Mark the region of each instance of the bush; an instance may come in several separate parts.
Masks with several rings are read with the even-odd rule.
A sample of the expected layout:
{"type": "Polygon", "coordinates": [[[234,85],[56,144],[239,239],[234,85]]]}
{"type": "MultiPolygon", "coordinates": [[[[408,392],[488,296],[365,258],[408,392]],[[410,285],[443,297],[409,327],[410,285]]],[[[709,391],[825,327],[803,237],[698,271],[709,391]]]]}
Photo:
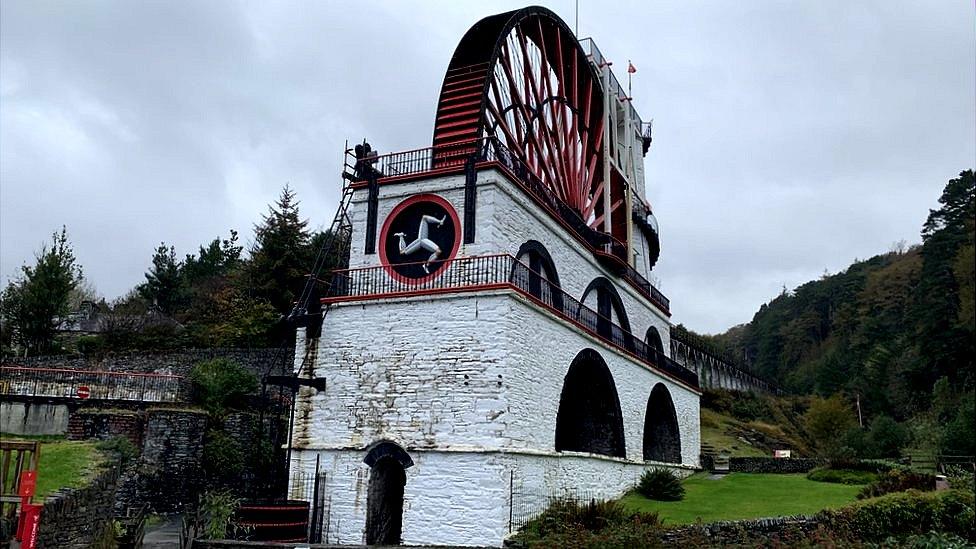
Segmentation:
{"type": "Polygon", "coordinates": [[[655,468],[650,470],[645,471],[637,485],[636,490],[643,496],[653,500],[666,501],[678,501],[683,499],[685,491],[680,479],[670,470],[661,468],[655,468]]]}
{"type": "Polygon", "coordinates": [[[868,484],[877,480],[879,476],[873,472],[842,469],[826,468],[817,468],[807,473],[807,478],[813,481],[851,485],[855,485],[868,484]]]}
{"type": "Polygon", "coordinates": [[[96,444],[96,449],[106,452],[114,453],[118,455],[123,466],[139,455],[140,451],[128,438],[121,436],[118,436],[102,441],[96,444]]]}
{"type": "Polygon", "coordinates": [[[809,409],[804,415],[804,422],[807,431],[822,454],[830,457],[837,456],[843,446],[845,434],[856,424],[852,408],[842,399],[840,395],[836,394],[828,399],[816,399],[812,401],[809,409]]]}
{"type": "Polygon", "coordinates": [[[888,416],[880,415],[873,420],[867,433],[868,447],[868,457],[877,457],[881,458],[894,457],[899,457],[901,450],[908,441],[909,435],[907,429],[888,416]]]}
{"type": "Polygon", "coordinates": [[[259,384],[256,376],[236,362],[226,359],[219,358],[200,362],[194,366],[190,373],[190,379],[193,388],[194,400],[203,407],[215,418],[222,418],[229,408],[243,407],[247,395],[256,391],[259,384]]]}
{"type": "Polygon", "coordinates": [[[930,533],[911,535],[901,539],[894,537],[889,537],[878,546],[881,548],[899,547],[905,549],[970,549],[974,546],[958,535],[935,532],[928,532],[930,533]]]}
{"type": "Polygon", "coordinates": [[[239,477],[244,468],[246,459],[245,452],[236,439],[221,430],[213,429],[206,434],[203,458],[203,469],[207,477],[210,486],[229,486],[239,477]]]}
{"type": "Polygon", "coordinates": [[[657,547],[661,523],[656,513],[628,513],[620,502],[591,500],[588,504],[581,504],[571,500],[556,500],[539,516],[525,525],[513,540],[513,545],[530,547],[625,548],[657,547]]]}
{"type": "Polygon", "coordinates": [[[880,475],[877,480],[864,487],[858,495],[858,499],[864,499],[876,497],[895,492],[903,492],[909,490],[930,491],[935,489],[935,475],[904,469],[893,469],[880,475]]]}
{"type": "Polygon", "coordinates": [[[908,492],[897,493],[855,503],[844,508],[823,510],[815,518],[830,530],[850,539],[871,542],[880,542],[891,536],[901,536],[926,533],[932,531],[959,535],[973,540],[974,503],[973,492],[954,490],[924,493],[913,490],[908,492]]]}

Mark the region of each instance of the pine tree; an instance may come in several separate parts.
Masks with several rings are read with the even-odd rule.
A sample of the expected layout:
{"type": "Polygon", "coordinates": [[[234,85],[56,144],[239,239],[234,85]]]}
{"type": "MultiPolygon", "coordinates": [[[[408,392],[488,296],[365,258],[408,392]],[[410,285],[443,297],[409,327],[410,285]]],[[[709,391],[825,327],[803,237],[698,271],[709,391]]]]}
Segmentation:
{"type": "Polygon", "coordinates": [[[267,300],[280,314],[288,314],[302,289],[308,271],[311,267],[308,250],[311,239],[306,220],[301,219],[295,192],[286,184],[274,205],[269,206],[269,213],[263,217],[263,222],[255,227],[255,243],[251,250],[251,257],[244,282],[253,296],[267,300]]]}
{"type": "Polygon", "coordinates": [[[165,314],[173,315],[181,308],[185,300],[185,289],[182,278],[181,271],[183,264],[177,260],[174,246],[167,247],[165,243],[161,243],[153,255],[150,271],[145,274],[146,281],[137,288],[140,296],[150,304],[155,306],[165,314]]]}
{"type": "Polygon", "coordinates": [[[24,347],[27,352],[41,353],[53,351],[57,327],[69,313],[69,303],[73,292],[83,279],[82,270],[77,263],[66,232],[66,228],[62,226],[62,232],[53,234],[51,247],[44,245],[36,257],[35,265],[22,267],[21,277],[10,282],[3,292],[0,313],[12,342],[24,347]]]}

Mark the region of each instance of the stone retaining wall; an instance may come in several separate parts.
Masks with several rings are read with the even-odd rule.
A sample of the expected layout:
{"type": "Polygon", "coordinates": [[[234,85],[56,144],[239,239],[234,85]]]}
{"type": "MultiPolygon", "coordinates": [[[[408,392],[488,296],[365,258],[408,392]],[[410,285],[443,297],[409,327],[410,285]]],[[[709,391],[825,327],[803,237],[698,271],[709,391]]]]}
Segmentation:
{"type": "Polygon", "coordinates": [[[78,488],[67,488],[59,490],[46,499],[41,516],[37,547],[43,549],[85,549],[98,546],[114,537],[113,523],[114,517],[113,505],[119,478],[119,466],[112,464],[101,472],[85,486],[78,488]]]}
{"type": "MultiPolygon", "coordinates": [[[[225,358],[236,361],[261,378],[267,370],[277,350],[273,348],[246,349],[238,348],[215,348],[211,349],[192,349],[156,352],[132,352],[110,353],[102,357],[86,357],[79,355],[58,355],[17,358],[3,361],[25,367],[97,370],[119,372],[168,374],[186,376],[197,362],[217,358],[225,358]]],[[[289,372],[293,366],[294,349],[283,348],[274,368],[279,374],[283,368],[289,372]]]]}
{"type": "Polygon", "coordinates": [[[68,440],[105,440],[120,436],[126,437],[138,448],[142,446],[143,423],[143,414],[135,411],[119,410],[81,409],[72,414],[68,421],[67,436],[68,440]]]}
{"type": "Polygon", "coordinates": [[[197,410],[153,409],[147,412],[141,457],[122,473],[116,507],[120,512],[130,505],[147,504],[150,510],[156,512],[180,512],[184,504],[194,501],[200,484],[202,459],[207,417],[205,413],[197,410]]]}
{"type": "Polygon", "coordinates": [[[664,546],[712,546],[716,547],[731,546],[771,546],[786,547],[810,543],[819,527],[818,523],[812,516],[798,516],[735,521],[725,521],[699,525],[684,526],[665,530],[660,539],[664,546]]]}
{"type": "Polygon", "coordinates": [[[729,472],[766,473],[788,474],[793,473],[805,473],[819,466],[826,465],[826,460],[811,458],[777,458],[755,457],[731,457],[729,467],[729,472]]]}

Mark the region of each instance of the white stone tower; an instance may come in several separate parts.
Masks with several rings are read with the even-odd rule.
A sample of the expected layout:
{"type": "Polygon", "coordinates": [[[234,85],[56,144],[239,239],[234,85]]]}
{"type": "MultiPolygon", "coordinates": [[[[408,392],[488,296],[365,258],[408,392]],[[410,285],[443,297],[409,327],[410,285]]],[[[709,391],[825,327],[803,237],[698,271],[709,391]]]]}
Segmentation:
{"type": "Polygon", "coordinates": [[[548,497],[561,494],[613,498],[630,488],[649,465],[664,465],[687,472],[699,465],[699,392],[697,376],[669,358],[669,301],[646,280],[658,256],[657,228],[644,196],[643,157],[650,143],[649,131],[592,40],[578,41],[565,23],[547,9],[533,7],[488,17],[475,24],[462,39],[447,70],[437,110],[432,147],[378,156],[360,146],[350,180],[351,269],[336,272],[323,303],[326,316],[318,338],[299,330],[296,374],[325,379],[325,390],[301,389],[292,434],[291,471],[324,470],[328,511],[322,515],[329,542],[482,545],[499,545],[520,519],[545,507],[548,497]]]}

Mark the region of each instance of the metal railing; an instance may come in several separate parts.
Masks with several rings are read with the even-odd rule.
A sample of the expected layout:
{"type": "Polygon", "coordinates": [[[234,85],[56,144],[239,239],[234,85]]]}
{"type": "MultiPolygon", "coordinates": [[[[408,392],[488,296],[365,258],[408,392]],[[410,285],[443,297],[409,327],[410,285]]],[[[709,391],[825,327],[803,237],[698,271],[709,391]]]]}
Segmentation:
{"type": "Polygon", "coordinates": [[[184,377],[176,375],[45,368],[33,368],[14,366],[2,366],[0,370],[0,394],[12,396],[132,401],[155,402],[174,402],[181,401],[186,393],[184,377]]]}
{"type": "Polygon", "coordinates": [[[670,314],[670,304],[668,299],[638,272],[629,266],[627,246],[609,234],[590,227],[580,214],[554,194],[531,169],[496,138],[484,138],[470,142],[470,146],[448,149],[440,147],[431,147],[402,152],[391,153],[357,161],[355,165],[347,167],[353,170],[345,176],[356,182],[365,181],[369,178],[401,177],[432,172],[436,169],[461,167],[467,161],[496,163],[510,173],[516,183],[538,203],[554,215],[579,239],[593,250],[615,257],[622,269],[621,276],[645,297],[666,313],[670,314]]]}
{"type": "Polygon", "coordinates": [[[614,322],[587,306],[510,255],[490,255],[450,259],[431,263],[432,276],[417,282],[395,275],[389,271],[393,267],[379,266],[334,271],[331,284],[326,299],[331,302],[385,298],[412,295],[425,295],[455,291],[468,291],[482,289],[513,289],[556,315],[655,369],[696,388],[699,384],[698,376],[614,322]]]}

